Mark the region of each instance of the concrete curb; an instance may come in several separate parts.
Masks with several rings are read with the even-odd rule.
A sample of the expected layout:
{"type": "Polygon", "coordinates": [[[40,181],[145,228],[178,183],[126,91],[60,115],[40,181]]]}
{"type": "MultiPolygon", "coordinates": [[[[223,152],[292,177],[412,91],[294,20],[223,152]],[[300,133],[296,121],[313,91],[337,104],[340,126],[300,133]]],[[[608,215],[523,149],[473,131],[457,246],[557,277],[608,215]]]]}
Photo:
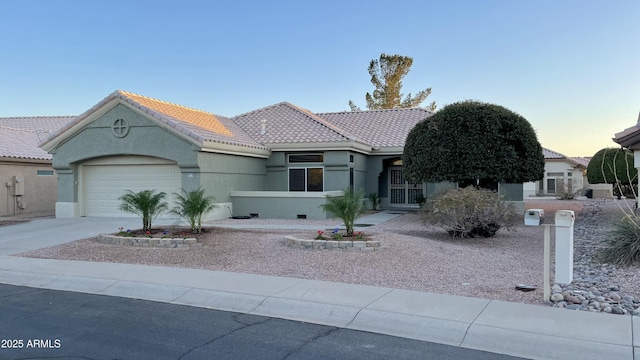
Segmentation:
{"type": "Polygon", "coordinates": [[[8,257],[0,258],[0,282],[15,285],[133,298],[302,321],[440,343],[534,359],[601,359],[605,358],[634,359],[634,346],[638,347],[639,340],[633,337],[634,332],[640,331],[640,321],[632,317],[574,311],[539,306],[387,288],[268,276],[152,266],[64,261],[8,257]]]}

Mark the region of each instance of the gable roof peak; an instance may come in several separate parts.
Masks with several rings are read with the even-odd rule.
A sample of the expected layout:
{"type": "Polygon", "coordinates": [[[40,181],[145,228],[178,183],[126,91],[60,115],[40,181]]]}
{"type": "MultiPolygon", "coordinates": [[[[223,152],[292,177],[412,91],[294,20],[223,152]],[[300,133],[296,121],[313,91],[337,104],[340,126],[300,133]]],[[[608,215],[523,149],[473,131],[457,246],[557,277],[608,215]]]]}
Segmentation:
{"type": "Polygon", "coordinates": [[[286,101],[281,101],[281,102],[256,109],[231,117],[231,119],[234,119],[254,114],[280,106],[296,107],[294,105],[286,101]]]}

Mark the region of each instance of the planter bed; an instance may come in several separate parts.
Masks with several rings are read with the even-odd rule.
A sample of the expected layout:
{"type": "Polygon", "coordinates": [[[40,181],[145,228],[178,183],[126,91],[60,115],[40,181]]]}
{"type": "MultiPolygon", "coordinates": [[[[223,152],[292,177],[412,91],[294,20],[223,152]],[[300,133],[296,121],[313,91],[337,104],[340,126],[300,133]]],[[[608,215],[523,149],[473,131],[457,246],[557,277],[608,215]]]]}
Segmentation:
{"type": "Polygon", "coordinates": [[[293,236],[285,236],[286,245],[290,247],[309,249],[340,249],[366,251],[375,251],[379,249],[380,245],[379,241],[373,241],[357,240],[353,241],[349,240],[316,240],[304,239],[293,236]]]}
{"type": "Polygon", "coordinates": [[[126,246],[143,247],[172,248],[201,248],[203,245],[197,242],[196,238],[170,238],[128,237],[104,234],[99,234],[97,240],[101,243],[126,246]]]}

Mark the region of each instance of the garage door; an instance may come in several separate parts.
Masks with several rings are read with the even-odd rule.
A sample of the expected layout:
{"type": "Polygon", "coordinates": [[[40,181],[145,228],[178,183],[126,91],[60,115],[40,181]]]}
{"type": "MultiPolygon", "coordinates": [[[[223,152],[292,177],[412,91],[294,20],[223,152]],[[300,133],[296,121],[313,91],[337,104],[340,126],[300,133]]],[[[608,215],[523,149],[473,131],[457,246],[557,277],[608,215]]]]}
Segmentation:
{"type": "Polygon", "coordinates": [[[121,203],[118,198],[124,194],[127,189],[136,192],[148,189],[153,189],[167,193],[168,206],[173,207],[173,193],[181,191],[181,175],[178,165],[137,165],[94,165],[84,166],[84,194],[85,216],[108,217],[136,216],[118,210],[121,203]]]}

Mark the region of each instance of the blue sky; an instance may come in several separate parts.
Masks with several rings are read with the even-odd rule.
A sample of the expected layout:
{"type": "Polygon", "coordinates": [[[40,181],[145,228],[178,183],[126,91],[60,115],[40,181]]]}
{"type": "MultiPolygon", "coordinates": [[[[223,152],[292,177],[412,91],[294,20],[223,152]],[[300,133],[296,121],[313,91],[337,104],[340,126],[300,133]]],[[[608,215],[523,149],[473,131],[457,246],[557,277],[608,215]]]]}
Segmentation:
{"type": "Polygon", "coordinates": [[[347,111],[350,98],[365,109],[364,94],[373,90],[367,70],[369,62],[383,53],[413,56],[413,68],[404,80],[403,93],[414,93],[430,86],[433,92],[424,105],[434,101],[440,106],[468,99],[500,104],[524,116],[534,127],[543,146],[570,156],[590,156],[603,147],[614,146],[612,135],[636,123],[640,109],[640,1],[545,0],[531,1],[496,0],[388,1],[252,1],[234,2],[185,0],[167,1],[0,0],[0,116],[76,115],[86,111],[117,88],[231,117],[285,100],[315,112],[347,111]]]}

